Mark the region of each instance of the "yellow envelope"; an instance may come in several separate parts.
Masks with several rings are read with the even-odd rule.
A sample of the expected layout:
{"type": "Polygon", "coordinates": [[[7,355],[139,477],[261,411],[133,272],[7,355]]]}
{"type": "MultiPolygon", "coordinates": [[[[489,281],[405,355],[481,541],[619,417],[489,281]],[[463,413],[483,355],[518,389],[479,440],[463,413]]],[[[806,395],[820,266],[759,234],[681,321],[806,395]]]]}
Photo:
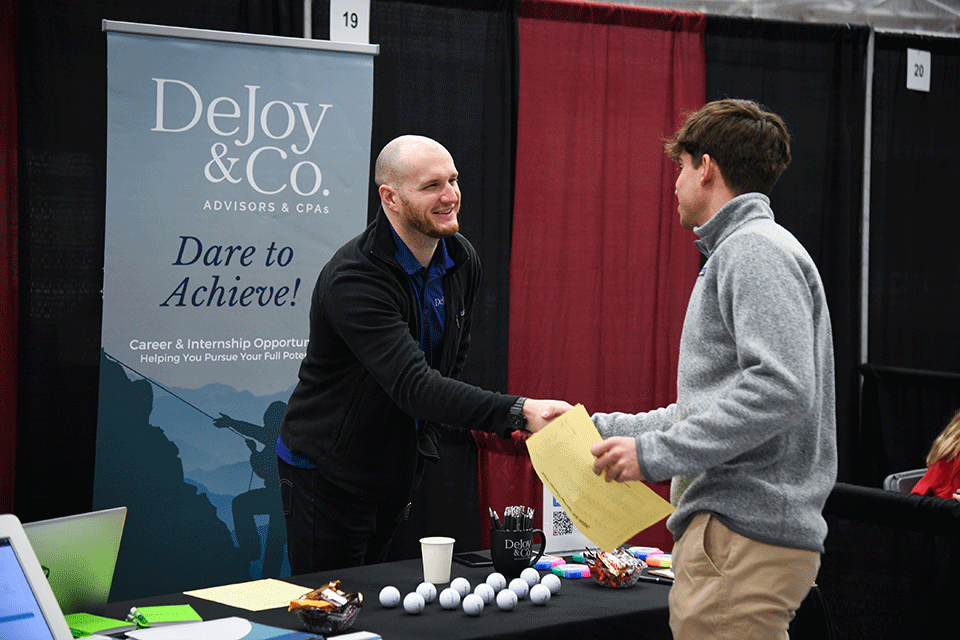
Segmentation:
{"type": "Polygon", "coordinates": [[[675,510],[672,506],[641,481],[607,482],[603,476],[598,476],[591,471],[594,458],[590,453],[590,446],[603,440],[583,406],[579,405],[551,422],[543,429],[527,439],[526,444],[535,470],[543,483],[584,535],[600,549],[610,552],[641,531],[665,518],[675,510]]]}

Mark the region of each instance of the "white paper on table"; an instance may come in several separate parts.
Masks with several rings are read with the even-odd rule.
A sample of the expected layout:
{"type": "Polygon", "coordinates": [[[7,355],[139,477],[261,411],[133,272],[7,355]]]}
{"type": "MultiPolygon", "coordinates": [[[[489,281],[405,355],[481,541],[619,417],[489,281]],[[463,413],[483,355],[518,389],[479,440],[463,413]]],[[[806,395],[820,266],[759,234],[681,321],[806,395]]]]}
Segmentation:
{"type": "Polygon", "coordinates": [[[237,617],[230,617],[221,619],[208,621],[141,629],[136,631],[128,632],[126,636],[135,640],[239,640],[249,635],[252,629],[251,621],[237,617]]]}
{"type": "Polygon", "coordinates": [[[317,638],[315,634],[300,632],[263,625],[238,617],[229,617],[215,620],[188,623],[141,629],[127,633],[125,637],[136,640],[268,640],[275,638],[293,639],[298,638],[317,638]]]}

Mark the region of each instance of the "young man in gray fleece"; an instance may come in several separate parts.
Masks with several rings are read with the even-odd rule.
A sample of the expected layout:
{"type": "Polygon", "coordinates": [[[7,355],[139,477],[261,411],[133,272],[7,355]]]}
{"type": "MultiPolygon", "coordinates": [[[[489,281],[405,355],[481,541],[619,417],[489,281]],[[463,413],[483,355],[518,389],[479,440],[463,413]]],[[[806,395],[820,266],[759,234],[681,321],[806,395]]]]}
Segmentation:
{"type": "Polygon", "coordinates": [[[666,522],[676,541],[672,554],[676,579],[669,598],[671,628],[676,639],[786,639],[789,624],[816,577],[827,529],[821,510],[836,478],[835,391],[831,326],[822,283],[814,262],[793,235],[775,222],[768,195],[790,160],[789,136],[781,118],[748,101],[721,99],[696,111],[666,144],[666,154],[681,166],[676,185],[681,225],[697,234],[696,246],[707,257],[690,298],[681,334],[676,404],[642,414],[597,414],[592,417],[605,440],[593,446],[594,472],[611,481],[641,480],[662,481],[672,477],[671,500],[677,509],[666,522]]]}

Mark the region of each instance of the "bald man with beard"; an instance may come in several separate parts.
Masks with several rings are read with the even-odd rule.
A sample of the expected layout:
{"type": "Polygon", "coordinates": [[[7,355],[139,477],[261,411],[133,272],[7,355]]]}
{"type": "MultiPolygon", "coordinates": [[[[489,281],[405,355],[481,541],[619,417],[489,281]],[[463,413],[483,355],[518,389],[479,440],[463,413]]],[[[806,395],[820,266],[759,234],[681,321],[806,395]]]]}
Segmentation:
{"type": "Polygon", "coordinates": [[[291,572],[297,574],[385,561],[391,539],[416,493],[426,462],[437,462],[438,424],[493,432],[507,439],[515,429],[536,429],[571,407],[565,402],[528,399],[489,391],[459,381],[470,342],[470,328],[481,277],[480,259],[470,242],[458,232],[461,197],[456,166],[450,153],[438,142],[422,136],[402,136],[388,143],[377,158],[375,173],[381,204],[374,221],[361,234],[339,249],[321,271],[311,299],[309,344],[283,421],[277,451],[291,572]]]}

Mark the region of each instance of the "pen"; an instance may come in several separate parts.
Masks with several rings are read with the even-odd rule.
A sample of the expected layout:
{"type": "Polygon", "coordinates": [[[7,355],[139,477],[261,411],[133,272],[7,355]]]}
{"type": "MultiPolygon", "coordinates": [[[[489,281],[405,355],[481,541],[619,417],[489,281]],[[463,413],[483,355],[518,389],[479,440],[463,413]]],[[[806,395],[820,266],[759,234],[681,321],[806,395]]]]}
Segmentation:
{"type": "Polygon", "coordinates": [[[527,530],[533,528],[534,508],[520,505],[504,507],[502,526],[494,510],[489,508],[491,516],[491,525],[495,528],[510,531],[514,531],[527,530]]]}
{"type": "Polygon", "coordinates": [[[669,585],[673,583],[673,581],[669,579],[645,574],[641,574],[638,578],[639,581],[651,582],[656,583],[669,585]]]}

